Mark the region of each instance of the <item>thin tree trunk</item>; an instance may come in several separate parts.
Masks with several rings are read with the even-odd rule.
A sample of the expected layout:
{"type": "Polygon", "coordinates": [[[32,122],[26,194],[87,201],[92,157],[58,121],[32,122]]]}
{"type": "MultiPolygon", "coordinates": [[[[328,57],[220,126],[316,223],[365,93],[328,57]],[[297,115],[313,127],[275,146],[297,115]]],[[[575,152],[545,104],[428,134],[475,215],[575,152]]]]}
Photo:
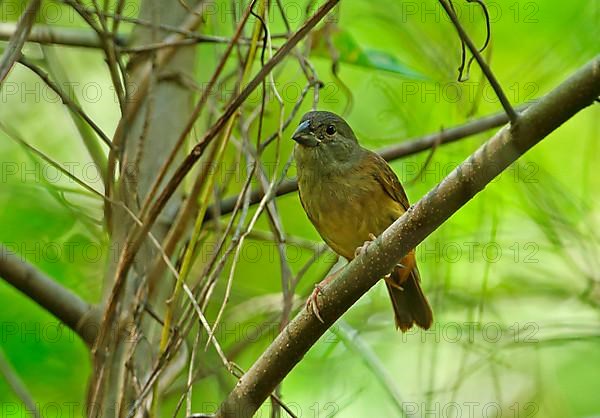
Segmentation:
{"type": "MultiPolygon", "coordinates": [[[[115,324],[110,324],[110,339],[114,339],[111,350],[95,357],[95,381],[90,382],[90,413],[94,416],[122,416],[127,413],[130,405],[137,395],[135,388],[144,382],[158,355],[157,350],[160,338],[161,324],[143,310],[151,305],[153,313],[161,317],[173,283],[169,281],[161,282],[160,287],[150,296],[146,288],[139,289],[157,251],[148,240],[138,253],[126,281],[115,324]]],[[[148,91],[140,108],[126,130],[121,158],[123,162],[115,198],[137,213],[152,184],[167,154],[173,147],[188,120],[192,105],[192,90],[176,81],[193,76],[196,47],[180,47],[169,62],[158,71],[151,71],[148,91]]],[[[118,255],[124,247],[127,235],[134,222],[130,214],[122,208],[114,205],[111,235],[111,258],[104,284],[104,304],[113,287],[118,255]]],[[[179,25],[188,13],[178,1],[145,0],[141,3],[140,18],[159,24],[179,25]]],[[[144,67],[153,62],[153,53],[144,53],[134,57],[129,64],[127,70],[131,95],[135,95],[145,76],[144,67]]],[[[181,193],[176,191],[150,232],[159,242],[163,239],[181,200],[181,193]]],[[[163,31],[142,26],[135,26],[132,45],[150,44],[162,40],[167,34],[163,31]]]]}

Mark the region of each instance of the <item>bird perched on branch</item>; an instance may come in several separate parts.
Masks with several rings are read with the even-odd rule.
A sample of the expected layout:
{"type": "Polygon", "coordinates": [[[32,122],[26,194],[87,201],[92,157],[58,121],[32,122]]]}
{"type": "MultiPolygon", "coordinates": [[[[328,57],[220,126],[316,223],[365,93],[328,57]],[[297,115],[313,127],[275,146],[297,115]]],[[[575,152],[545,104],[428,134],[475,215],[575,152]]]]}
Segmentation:
{"type": "MultiPolygon", "coordinates": [[[[370,241],[380,234],[409,208],[408,199],[397,177],[385,160],[377,154],[360,146],[354,133],[344,119],[334,113],[323,111],[313,111],[304,115],[292,138],[295,142],[294,155],[297,165],[299,194],[302,205],[310,220],[326,243],[338,254],[350,260],[366,249],[370,241]]],[[[415,258],[414,249],[384,278],[393,305],[396,327],[405,332],[415,324],[427,330],[432,324],[432,312],[420,286],[420,277],[415,258]]],[[[307,307],[322,321],[316,298],[324,285],[334,278],[334,274],[319,283],[307,302],[307,307]]]]}

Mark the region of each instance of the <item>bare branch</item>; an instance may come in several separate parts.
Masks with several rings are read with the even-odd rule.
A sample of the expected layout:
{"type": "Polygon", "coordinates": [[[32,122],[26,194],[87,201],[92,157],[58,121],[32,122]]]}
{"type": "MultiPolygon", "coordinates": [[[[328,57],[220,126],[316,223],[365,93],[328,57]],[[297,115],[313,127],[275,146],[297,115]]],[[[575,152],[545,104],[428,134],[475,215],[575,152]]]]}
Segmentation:
{"type": "MultiPolygon", "coordinates": [[[[190,116],[183,130],[180,134],[173,148],[165,159],[146,197],[142,206],[142,213],[147,208],[157,192],[177,154],[194,125],[209,97],[223,69],[234,46],[241,35],[254,4],[255,3],[251,2],[244,13],[229,44],[228,44],[217,65],[206,88],[203,89],[201,97],[194,107],[190,116]]],[[[193,187],[199,191],[201,184],[196,184],[200,181],[198,179],[193,187]]],[[[183,213],[189,212],[190,208],[187,202],[183,213]]],[[[181,219],[183,223],[187,222],[187,216],[181,219]]],[[[182,224],[178,224],[176,229],[183,228],[182,224]]],[[[177,231],[176,236],[180,235],[182,231],[177,231]]],[[[169,252],[169,246],[166,246],[169,252]]]]}
{"type": "Polygon", "coordinates": [[[142,219],[144,226],[133,230],[130,238],[126,239],[129,245],[125,245],[120,257],[115,275],[115,282],[104,315],[103,322],[110,323],[117,301],[118,295],[121,291],[127,273],[136,253],[140,247],[147,233],[151,229],[159,214],[186,176],[203,154],[206,148],[228,122],[230,118],[270,72],[308,33],[340,0],[329,0],[319,8],[317,12],[302,25],[261,69],[241,92],[229,104],[224,112],[176,169],[154,204],[142,219]]]}
{"type": "Polygon", "coordinates": [[[48,74],[32,62],[23,56],[18,60],[22,65],[26,67],[34,73],[51,89],[59,96],[62,102],[67,108],[73,118],[74,123],[80,132],[92,159],[103,179],[106,178],[106,157],[96,141],[96,138],[86,135],[87,131],[85,124],[94,131],[97,136],[110,148],[112,148],[112,144],[109,138],[102,130],[85,112],[78,103],[76,98],[72,99],[54,82],[50,78],[48,74]]]}
{"type": "MultiPolygon", "coordinates": [[[[400,158],[418,153],[429,149],[436,145],[448,144],[467,137],[473,135],[481,133],[493,128],[501,126],[509,121],[507,114],[504,112],[488,116],[446,130],[407,140],[399,144],[383,148],[375,151],[388,161],[392,161],[400,158]]],[[[296,179],[291,179],[282,182],[275,192],[276,197],[291,193],[297,190],[298,188],[296,179]]],[[[233,196],[223,200],[219,204],[219,213],[222,215],[230,213],[233,209],[239,196],[233,196]]],[[[251,192],[250,198],[251,204],[258,204],[264,195],[264,191],[260,189],[256,189],[251,192]]],[[[215,212],[211,206],[204,217],[211,218],[215,212]]],[[[290,124],[287,120],[285,124],[290,124]]]]}
{"type": "Polygon", "coordinates": [[[480,52],[461,25],[448,0],[439,0],[448,15],[452,21],[461,39],[467,46],[491,85],[499,99],[512,124],[517,122],[518,115],[512,107],[495,76],[481,55],[480,52]]]}
{"type": "MultiPolygon", "coordinates": [[[[47,25],[38,25],[32,28],[27,39],[28,42],[34,42],[42,44],[51,44],[89,48],[101,48],[100,41],[96,32],[85,29],[66,27],[58,27],[47,25]]],[[[0,40],[6,40],[11,38],[17,29],[17,24],[9,22],[4,22],[0,24],[0,40]]],[[[120,46],[125,46],[128,38],[124,34],[120,33],[115,36],[115,43],[120,46]]]]}
{"type": "MultiPolygon", "coordinates": [[[[232,38],[221,36],[201,34],[165,25],[153,24],[144,20],[131,18],[132,19],[123,19],[143,26],[165,30],[184,35],[181,39],[172,40],[133,46],[129,46],[130,38],[125,32],[118,32],[113,35],[116,46],[124,53],[135,53],[181,45],[206,44],[228,44],[232,38]]],[[[61,45],[65,46],[98,49],[103,48],[97,33],[89,29],[67,27],[51,25],[37,25],[32,28],[26,41],[47,45],[61,45]]],[[[0,40],[9,40],[16,32],[18,28],[17,23],[7,22],[0,22],[0,40]]],[[[248,44],[249,39],[241,37],[235,43],[248,44]]],[[[120,22],[116,18],[113,22],[120,22]]],[[[280,39],[283,35],[277,35],[280,39]]]]}
{"type": "MultiPolygon", "coordinates": [[[[135,71],[136,90],[130,99],[126,110],[123,114],[115,131],[113,138],[114,147],[118,148],[122,147],[124,141],[131,122],[133,121],[145,100],[150,82],[152,73],[159,71],[167,65],[175,55],[179,48],[175,46],[171,47],[158,50],[154,61],[147,60],[140,64],[135,71]]],[[[108,161],[108,175],[105,184],[106,195],[111,196],[114,192],[113,187],[113,183],[118,157],[116,151],[110,150],[108,161]]],[[[181,28],[186,31],[193,30],[202,22],[201,16],[197,14],[191,14],[181,23],[181,28]]],[[[105,214],[107,225],[111,225],[112,214],[110,205],[105,207],[105,214]]],[[[184,35],[180,34],[174,34],[165,38],[165,42],[173,42],[182,39],[184,35]]],[[[201,1],[198,5],[198,13],[203,12],[207,4],[201,1]]]]}
{"type": "Polygon", "coordinates": [[[90,347],[93,343],[98,329],[98,319],[93,307],[78,296],[25,261],[6,247],[0,244],[0,276],[7,282],[23,293],[49,312],[78,334],[90,347]]]}
{"type": "Polygon", "coordinates": [[[0,86],[16,61],[20,58],[22,45],[26,42],[33,25],[38,11],[41,4],[41,0],[32,0],[18,22],[17,29],[14,33],[0,61],[0,86]]]}
{"type": "Polygon", "coordinates": [[[528,150],[582,109],[590,105],[600,93],[600,56],[598,56],[521,115],[515,125],[506,126],[483,145],[377,238],[369,248],[368,254],[362,254],[348,264],[332,282],[325,288],[319,304],[324,323],[303,309],[266,350],[236,385],[222,404],[215,417],[221,418],[230,417],[243,418],[252,416],[269,395],[332,324],[382,277],[411,249],[415,247],[487,185],[492,180],[528,150]]]}
{"type": "Polygon", "coordinates": [[[5,379],[9,386],[27,408],[27,413],[32,415],[35,418],[40,418],[40,412],[36,403],[25,385],[18,374],[13,368],[6,358],[0,346],[0,375],[5,379]]]}

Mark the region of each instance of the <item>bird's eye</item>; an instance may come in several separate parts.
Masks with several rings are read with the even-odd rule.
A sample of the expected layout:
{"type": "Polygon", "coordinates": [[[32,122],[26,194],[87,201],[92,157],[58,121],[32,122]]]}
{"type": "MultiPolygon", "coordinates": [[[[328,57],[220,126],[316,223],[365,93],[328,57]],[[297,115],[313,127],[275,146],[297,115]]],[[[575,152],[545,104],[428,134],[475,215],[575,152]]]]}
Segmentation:
{"type": "Polygon", "coordinates": [[[329,135],[334,135],[336,133],[336,129],[334,125],[329,125],[326,129],[326,133],[329,135]]]}

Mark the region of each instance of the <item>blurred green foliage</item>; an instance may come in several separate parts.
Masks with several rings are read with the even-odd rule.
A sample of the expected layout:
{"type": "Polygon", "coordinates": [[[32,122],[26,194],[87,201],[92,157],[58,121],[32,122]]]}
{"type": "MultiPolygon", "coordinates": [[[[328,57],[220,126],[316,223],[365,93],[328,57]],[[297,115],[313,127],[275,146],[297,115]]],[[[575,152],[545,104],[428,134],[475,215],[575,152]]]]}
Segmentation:
{"type": "MultiPolygon", "coordinates": [[[[428,416],[583,417],[600,414],[597,390],[600,384],[600,268],[598,178],[600,115],[598,106],[581,112],[515,164],[423,243],[417,252],[425,290],[434,308],[436,326],[429,332],[397,333],[393,328],[392,313],[382,285],[371,290],[344,316],[343,323],[316,345],[283,383],[283,398],[301,417],[399,416],[398,404],[416,416],[428,416]],[[396,387],[385,389],[387,373],[396,387]]],[[[435,132],[502,109],[474,63],[467,83],[456,83],[461,48],[455,32],[435,1],[392,2],[374,1],[343,2],[335,18],[341,35],[334,44],[340,54],[339,72],[334,77],[325,45],[311,56],[323,84],[318,108],[343,112],[364,145],[374,150],[412,137],[435,132]]],[[[76,184],[46,166],[0,131],[0,241],[89,302],[99,300],[107,257],[115,256],[101,227],[102,203],[79,190],[76,184]]],[[[541,96],[598,53],[600,7],[598,2],[528,1],[489,2],[493,39],[485,54],[513,105],[541,96]]],[[[81,411],[91,364],[86,347],[67,328],[57,328],[57,320],[0,280],[0,347],[41,407],[59,403],[64,417],[70,401],[81,411]]],[[[234,361],[246,369],[277,333],[281,286],[279,258],[273,242],[248,238],[235,273],[231,298],[219,339],[227,350],[249,338],[250,342],[234,361]],[[262,339],[252,335],[259,327],[265,331],[262,339]]],[[[101,187],[77,131],[64,107],[32,73],[17,65],[0,92],[0,121],[42,151],[67,165],[94,187],[101,187]]],[[[86,112],[110,135],[120,114],[100,52],[59,46],[60,59],[86,112]]],[[[391,164],[405,185],[411,201],[416,201],[490,136],[491,131],[438,148],[422,176],[416,178],[428,153],[412,156],[391,164]]],[[[199,359],[202,368],[216,373],[194,385],[194,410],[213,410],[235,380],[223,370],[212,348],[199,359]]],[[[321,241],[303,212],[295,193],[276,200],[287,234],[298,239],[321,241]]],[[[287,116],[304,85],[297,62],[290,59],[275,70],[277,87],[285,101],[287,116]]],[[[85,24],[60,2],[44,1],[46,23],[85,29],[85,24]]],[[[477,4],[456,1],[462,19],[478,45],[483,41],[485,24],[477,4]]],[[[232,34],[229,3],[220,2],[201,31],[224,36],[232,34]]],[[[205,43],[198,48],[197,84],[207,82],[222,46],[205,43]]],[[[297,289],[301,300],[336,259],[329,252],[310,268],[297,289]]],[[[313,253],[290,241],[286,256],[295,273],[310,259],[313,253]]],[[[271,92],[262,134],[266,137],[277,129],[279,108],[271,92]]],[[[0,2],[0,21],[15,21],[25,2],[0,2]]],[[[18,401],[0,375],[0,410],[18,401]]],[[[228,186],[227,195],[238,192],[246,173],[242,162],[228,186]]],[[[171,411],[179,397],[184,380],[176,380],[163,411],[171,411]]],[[[284,162],[291,153],[293,122],[282,138],[281,153],[284,162]]],[[[286,29],[274,11],[268,21],[273,34],[286,29]]],[[[273,146],[265,151],[265,160],[279,173],[284,163],[276,164],[273,146]]],[[[224,278],[210,309],[217,312],[224,288],[224,278]]],[[[248,111],[261,104],[258,92],[243,107],[248,111]]],[[[37,45],[26,45],[27,56],[42,58],[37,45]]],[[[202,119],[191,136],[200,138],[208,119],[202,119]]],[[[288,1],[285,10],[301,12],[305,5],[288,1]]],[[[269,231],[267,219],[262,215],[257,230],[269,231]]],[[[128,2],[126,12],[135,15],[140,5],[128,2]]],[[[299,27],[303,16],[299,15],[289,25],[299,27]]],[[[199,257],[211,255],[207,244],[199,257]]],[[[310,109],[311,92],[302,109],[310,109]]]]}

